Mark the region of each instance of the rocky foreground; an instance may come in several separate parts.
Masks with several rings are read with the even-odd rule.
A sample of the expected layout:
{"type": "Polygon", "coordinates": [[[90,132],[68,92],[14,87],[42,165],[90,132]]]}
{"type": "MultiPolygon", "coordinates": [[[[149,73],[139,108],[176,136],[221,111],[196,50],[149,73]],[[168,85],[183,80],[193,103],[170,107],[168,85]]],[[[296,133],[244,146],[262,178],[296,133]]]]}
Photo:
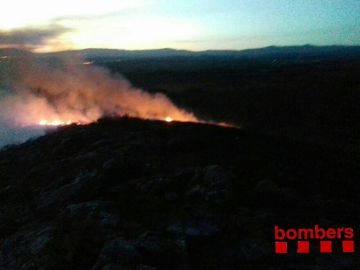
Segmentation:
{"type": "Polygon", "coordinates": [[[8,147],[0,152],[0,269],[204,269],[358,269],[360,255],[336,253],[323,255],[316,252],[300,256],[290,249],[289,255],[274,255],[274,225],[311,227],[315,224],[326,226],[352,226],[356,230],[360,223],[359,172],[358,160],[353,156],[312,145],[259,135],[248,131],[213,126],[128,119],[105,119],[91,125],[63,127],[44,136],[21,145],[8,147]]]}

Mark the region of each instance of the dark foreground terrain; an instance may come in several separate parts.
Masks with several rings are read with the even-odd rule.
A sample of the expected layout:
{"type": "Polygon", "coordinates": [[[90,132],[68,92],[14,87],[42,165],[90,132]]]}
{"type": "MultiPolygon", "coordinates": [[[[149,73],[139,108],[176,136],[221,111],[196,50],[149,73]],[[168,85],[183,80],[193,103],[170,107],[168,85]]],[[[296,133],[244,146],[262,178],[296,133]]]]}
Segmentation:
{"type": "Polygon", "coordinates": [[[64,127],[45,136],[18,146],[9,147],[0,152],[0,269],[236,269],[360,269],[360,254],[341,254],[339,244],[334,240],[334,254],[319,254],[317,241],[312,242],[311,253],[306,255],[296,255],[295,245],[289,244],[289,255],[274,255],[273,227],[277,224],[284,227],[310,227],[316,224],[326,227],[352,226],[357,234],[360,222],[359,163],[353,156],[311,144],[257,134],[252,131],[185,123],[169,123],[131,119],[105,119],[91,125],[64,127]]]}

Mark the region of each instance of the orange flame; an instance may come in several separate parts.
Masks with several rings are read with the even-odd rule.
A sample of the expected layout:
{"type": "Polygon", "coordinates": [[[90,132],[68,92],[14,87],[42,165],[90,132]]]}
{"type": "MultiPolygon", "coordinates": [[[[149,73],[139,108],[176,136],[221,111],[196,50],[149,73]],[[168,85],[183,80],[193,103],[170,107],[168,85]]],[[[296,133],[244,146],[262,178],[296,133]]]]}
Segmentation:
{"type": "Polygon", "coordinates": [[[48,120],[43,119],[39,121],[38,125],[43,126],[61,126],[70,125],[74,123],[74,122],[70,120],[64,121],[62,121],[58,119],[48,121],[48,120]]]}
{"type": "MultiPolygon", "coordinates": [[[[28,59],[19,63],[19,75],[14,83],[15,92],[0,101],[0,115],[6,115],[11,123],[22,126],[61,126],[73,124],[85,124],[94,122],[103,117],[109,115],[120,117],[126,115],[130,117],[164,121],[169,123],[174,121],[216,124],[200,120],[191,113],[178,107],[165,95],[161,93],[152,94],[134,87],[125,79],[119,75],[112,75],[106,69],[93,65],[84,66],[73,60],[60,59],[60,65],[52,65],[28,59]]],[[[79,62],[84,64],[88,62],[79,62]]]]}
{"type": "Polygon", "coordinates": [[[172,117],[168,116],[165,118],[166,123],[167,122],[172,122],[173,121],[172,117]]]}

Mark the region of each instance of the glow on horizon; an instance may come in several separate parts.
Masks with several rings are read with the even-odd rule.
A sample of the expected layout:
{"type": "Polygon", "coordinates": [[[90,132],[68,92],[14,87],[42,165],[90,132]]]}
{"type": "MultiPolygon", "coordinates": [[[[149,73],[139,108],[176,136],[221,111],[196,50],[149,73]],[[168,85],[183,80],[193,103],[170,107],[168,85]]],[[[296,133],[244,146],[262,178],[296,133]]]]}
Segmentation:
{"type": "Polygon", "coordinates": [[[83,26],[75,33],[70,32],[63,35],[63,40],[68,40],[72,43],[74,48],[78,49],[91,47],[94,48],[127,48],[135,50],[136,49],[150,49],[162,47],[168,39],[167,46],[171,43],[170,47],[176,46],[175,42],[170,42],[173,40],[190,39],[195,38],[199,31],[198,27],[194,24],[174,19],[150,18],[137,18],[136,20],[128,21],[121,19],[116,20],[112,19],[106,19],[106,28],[95,23],[87,22],[80,22],[77,24],[83,26]],[[116,26],[119,21],[121,26],[116,26]],[[92,34],[96,32],[96,37],[92,34]]]}
{"type": "Polygon", "coordinates": [[[220,1],[214,0],[180,1],[158,0],[134,0],[130,1],[108,0],[64,0],[60,2],[54,2],[42,0],[25,1],[21,0],[13,0],[5,4],[0,17],[0,48],[8,45],[1,42],[1,35],[11,30],[33,28],[42,28],[51,25],[61,26],[69,30],[48,38],[45,42],[29,48],[39,52],[56,51],[70,49],[98,48],[139,49],[150,49],[170,47],[177,49],[201,50],[212,49],[242,49],[275,45],[299,45],[303,44],[326,45],[338,44],[343,45],[360,45],[360,1],[354,0],[245,0],[234,0],[220,1]]]}

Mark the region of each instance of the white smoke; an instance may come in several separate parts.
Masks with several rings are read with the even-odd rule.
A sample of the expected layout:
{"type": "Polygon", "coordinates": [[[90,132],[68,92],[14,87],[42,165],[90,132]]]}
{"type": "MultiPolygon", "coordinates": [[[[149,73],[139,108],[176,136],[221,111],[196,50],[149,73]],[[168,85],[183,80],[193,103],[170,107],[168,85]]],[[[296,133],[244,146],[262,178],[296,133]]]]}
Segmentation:
{"type": "Polygon", "coordinates": [[[194,115],[177,107],[163,93],[151,94],[140,89],[133,87],[126,79],[119,75],[113,75],[106,69],[91,65],[82,65],[81,59],[51,59],[44,60],[30,56],[17,59],[15,66],[12,70],[11,79],[6,78],[10,90],[0,100],[0,138],[5,136],[4,129],[8,131],[8,127],[20,128],[28,127],[35,128],[41,123],[89,123],[95,121],[104,116],[112,115],[121,116],[125,115],[147,119],[157,119],[164,120],[168,117],[178,121],[199,121],[194,115]]]}

